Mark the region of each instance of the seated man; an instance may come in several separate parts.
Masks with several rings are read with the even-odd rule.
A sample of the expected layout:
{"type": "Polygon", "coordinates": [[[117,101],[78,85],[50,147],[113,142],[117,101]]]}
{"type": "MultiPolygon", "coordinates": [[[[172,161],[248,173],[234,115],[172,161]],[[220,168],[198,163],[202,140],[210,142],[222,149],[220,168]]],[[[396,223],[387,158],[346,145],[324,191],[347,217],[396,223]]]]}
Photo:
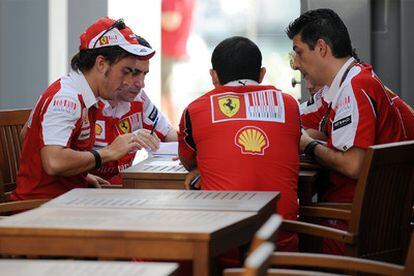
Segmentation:
{"type": "MultiPolygon", "coordinates": [[[[261,68],[262,58],[260,50],[252,41],[243,37],[231,37],[221,42],[214,50],[211,60],[213,68],[210,72],[214,89],[190,103],[183,113],[180,125],[179,138],[179,158],[188,171],[198,167],[201,176],[202,190],[241,190],[264,191],[281,191],[281,197],[278,203],[277,212],[286,218],[296,220],[298,208],[297,197],[297,186],[299,170],[299,149],[300,129],[299,108],[295,99],[272,86],[259,85],[265,76],[265,68],[261,68]]],[[[295,235],[283,232],[278,243],[278,250],[296,250],[297,241],[295,235]]]]}
{"type": "Polygon", "coordinates": [[[98,97],[105,99],[115,99],[118,90],[125,85],[131,85],[136,67],[136,61],[141,58],[145,58],[153,54],[153,50],[138,44],[132,31],[120,20],[116,21],[108,18],[102,18],[89,27],[80,37],[80,51],[72,58],[71,65],[73,70],[67,75],[56,81],[42,94],[32,112],[28,122],[27,132],[24,139],[19,171],[17,177],[17,187],[11,196],[12,200],[23,199],[52,198],[60,195],[74,188],[88,187],[87,172],[100,167],[102,163],[117,160],[128,153],[139,148],[135,134],[119,135],[108,147],[98,150],[92,149],[95,139],[95,121],[98,97]]]}
{"type": "MultiPolygon", "coordinates": [[[[125,85],[118,91],[116,100],[101,100],[96,119],[96,138],[94,146],[96,150],[107,146],[120,135],[128,133],[135,133],[137,137],[137,142],[140,147],[152,150],[156,150],[159,146],[159,139],[166,142],[173,141],[177,141],[177,133],[164,116],[150,100],[143,89],[145,86],[145,76],[149,71],[151,55],[148,59],[142,59],[136,60],[135,68],[137,69],[134,79],[130,86],[125,85]],[[154,128],[153,133],[157,135],[151,135],[152,128],[154,128]]],[[[100,177],[112,184],[121,185],[121,181],[120,170],[124,169],[131,166],[135,153],[129,153],[117,161],[109,162],[104,164],[97,170],[92,171],[91,173],[100,177]]],[[[142,37],[136,36],[138,43],[143,46],[152,49],[149,43],[142,37]]]]}
{"type": "MultiPolygon", "coordinates": [[[[319,9],[306,12],[289,25],[287,32],[288,37],[293,40],[293,49],[295,53],[293,65],[298,70],[315,85],[325,88],[318,92],[307,102],[301,105],[301,113],[305,126],[310,118],[319,118],[318,129],[327,136],[327,145],[322,145],[319,141],[312,139],[305,131],[301,137],[300,147],[306,154],[314,157],[317,162],[331,171],[329,189],[324,196],[323,200],[331,202],[340,202],[351,203],[354,196],[356,181],[359,175],[367,147],[373,145],[400,141],[406,139],[403,129],[403,125],[398,112],[381,82],[373,71],[371,66],[360,62],[353,50],[346,26],[337,14],[329,9],[319,9]]],[[[325,252],[342,254],[344,247],[338,244],[326,244],[325,252]]],[[[335,220],[328,220],[327,225],[345,230],[347,226],[343,221],[335,220]]]]}

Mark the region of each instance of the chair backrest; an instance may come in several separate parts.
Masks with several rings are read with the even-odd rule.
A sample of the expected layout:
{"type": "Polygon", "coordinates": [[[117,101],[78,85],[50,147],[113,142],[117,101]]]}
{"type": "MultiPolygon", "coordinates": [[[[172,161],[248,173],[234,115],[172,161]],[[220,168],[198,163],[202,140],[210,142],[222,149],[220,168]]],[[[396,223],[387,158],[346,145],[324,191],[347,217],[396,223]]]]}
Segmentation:
{"type": "Polygon", "coordinates": [[[404,263],[410,233],[409,229],[411,212],[414,200],[414,141],[400,142],[373,146],[368,149],[357,185],[352,210],[352,216],[349,225],[349,232],[356,235],[356,246],[347,246],[346,255],[400,264],[404,263]]]}
{"type": "Polygon", "coordinates": [[[30,115],[31,109],[20,109],[18,110],[4,110],[0,111],[0,187],[0,202],[4,197],[4,193],[15,188],[16,177],[18,169],[22,146],[22,140],[20,136],[20,132],[30,115]]]}
{"type": "Polygon", "coordinates": [[[269,242],[275,243],[276,241],[278,231],[281,225],[283,220],[281,216],[274,214],[263,224],[255,234],[252,241],[249,252],[252,252],[262,244],[262,243],[269,242]]]}
{"type": "Polygon", "coordinates": [[[223,273],[224,276],[263,276],[267,275],[267,271],[269,266],[269,260],[275,248],[274,243],[269,242],[265,242],[249,254],[244,263],[244,268],[237,268],[225,269],[223,273]]]}

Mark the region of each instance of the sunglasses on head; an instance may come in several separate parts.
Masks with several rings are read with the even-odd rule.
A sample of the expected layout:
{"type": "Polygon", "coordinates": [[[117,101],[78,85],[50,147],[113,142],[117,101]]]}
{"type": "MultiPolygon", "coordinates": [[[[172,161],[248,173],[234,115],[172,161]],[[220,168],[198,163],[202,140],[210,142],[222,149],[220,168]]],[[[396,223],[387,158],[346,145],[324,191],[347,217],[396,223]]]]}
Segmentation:
{"type": "Polygon", "coordinates": [[[103,36],[113,29],[116,28],[119,30],[125,29],[126,27],[126,26],[123,19],[122,18],[115,21],[115,22],[102,33],[95,42],[92,48],[93,50],[96,46],[97,42],[101,40],[103,36]]]}

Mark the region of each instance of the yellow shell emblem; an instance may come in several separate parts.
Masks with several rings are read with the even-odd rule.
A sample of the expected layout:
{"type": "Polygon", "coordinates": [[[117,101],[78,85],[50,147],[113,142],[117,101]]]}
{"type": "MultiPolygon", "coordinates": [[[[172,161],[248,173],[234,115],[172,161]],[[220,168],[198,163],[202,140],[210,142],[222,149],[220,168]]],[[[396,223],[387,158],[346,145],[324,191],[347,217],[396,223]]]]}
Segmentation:
{"type": "Polygon", "coordinates": [[[238,111],[240,107],[240,101],[238,97],[236,96],[225,96],[227,97],[220,98],[218,101],[219,106],[222,113],[228,117],[231,117],[235,115],[238,111]]]}
{"type": "Polygon", "coordinates": [[[235,142],[237,146],[241,149],[241,153],[243,154],[260,155],[264,155],[265,149],[269,147],[269,142],[266,133],[258,127],[248,126],[243,128],[238,131],[235,137],[235,142]]]}
{"type": "Polygon", "coordinates": [[[125,119],[123,120],[119,122],[118,121],[118,126],[121,132],[124,134],[131,132],[131,127],[129,122],[128,119],[125,119]]]}
{"type": "Polygon", "coordinates": [[[98,136],[102,134],[103,129],[102,128],[99,124],[96,123],[95,126],[95,132],[97,136],[98,134],[98,136]]]}

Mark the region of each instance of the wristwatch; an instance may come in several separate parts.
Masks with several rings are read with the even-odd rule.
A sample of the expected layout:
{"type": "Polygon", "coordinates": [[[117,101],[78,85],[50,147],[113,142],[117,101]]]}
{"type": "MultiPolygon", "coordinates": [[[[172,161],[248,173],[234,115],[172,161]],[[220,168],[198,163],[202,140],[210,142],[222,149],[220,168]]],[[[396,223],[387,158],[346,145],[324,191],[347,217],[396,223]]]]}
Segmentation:
{"type": "Polygon", "coordinates": [[[304,153],[308,156],[315,158],[315,149],[317,145],[322,145],[322,143],[316,140],[312,140],[311,142],[307,144],[304,150],[304,153]]]}

